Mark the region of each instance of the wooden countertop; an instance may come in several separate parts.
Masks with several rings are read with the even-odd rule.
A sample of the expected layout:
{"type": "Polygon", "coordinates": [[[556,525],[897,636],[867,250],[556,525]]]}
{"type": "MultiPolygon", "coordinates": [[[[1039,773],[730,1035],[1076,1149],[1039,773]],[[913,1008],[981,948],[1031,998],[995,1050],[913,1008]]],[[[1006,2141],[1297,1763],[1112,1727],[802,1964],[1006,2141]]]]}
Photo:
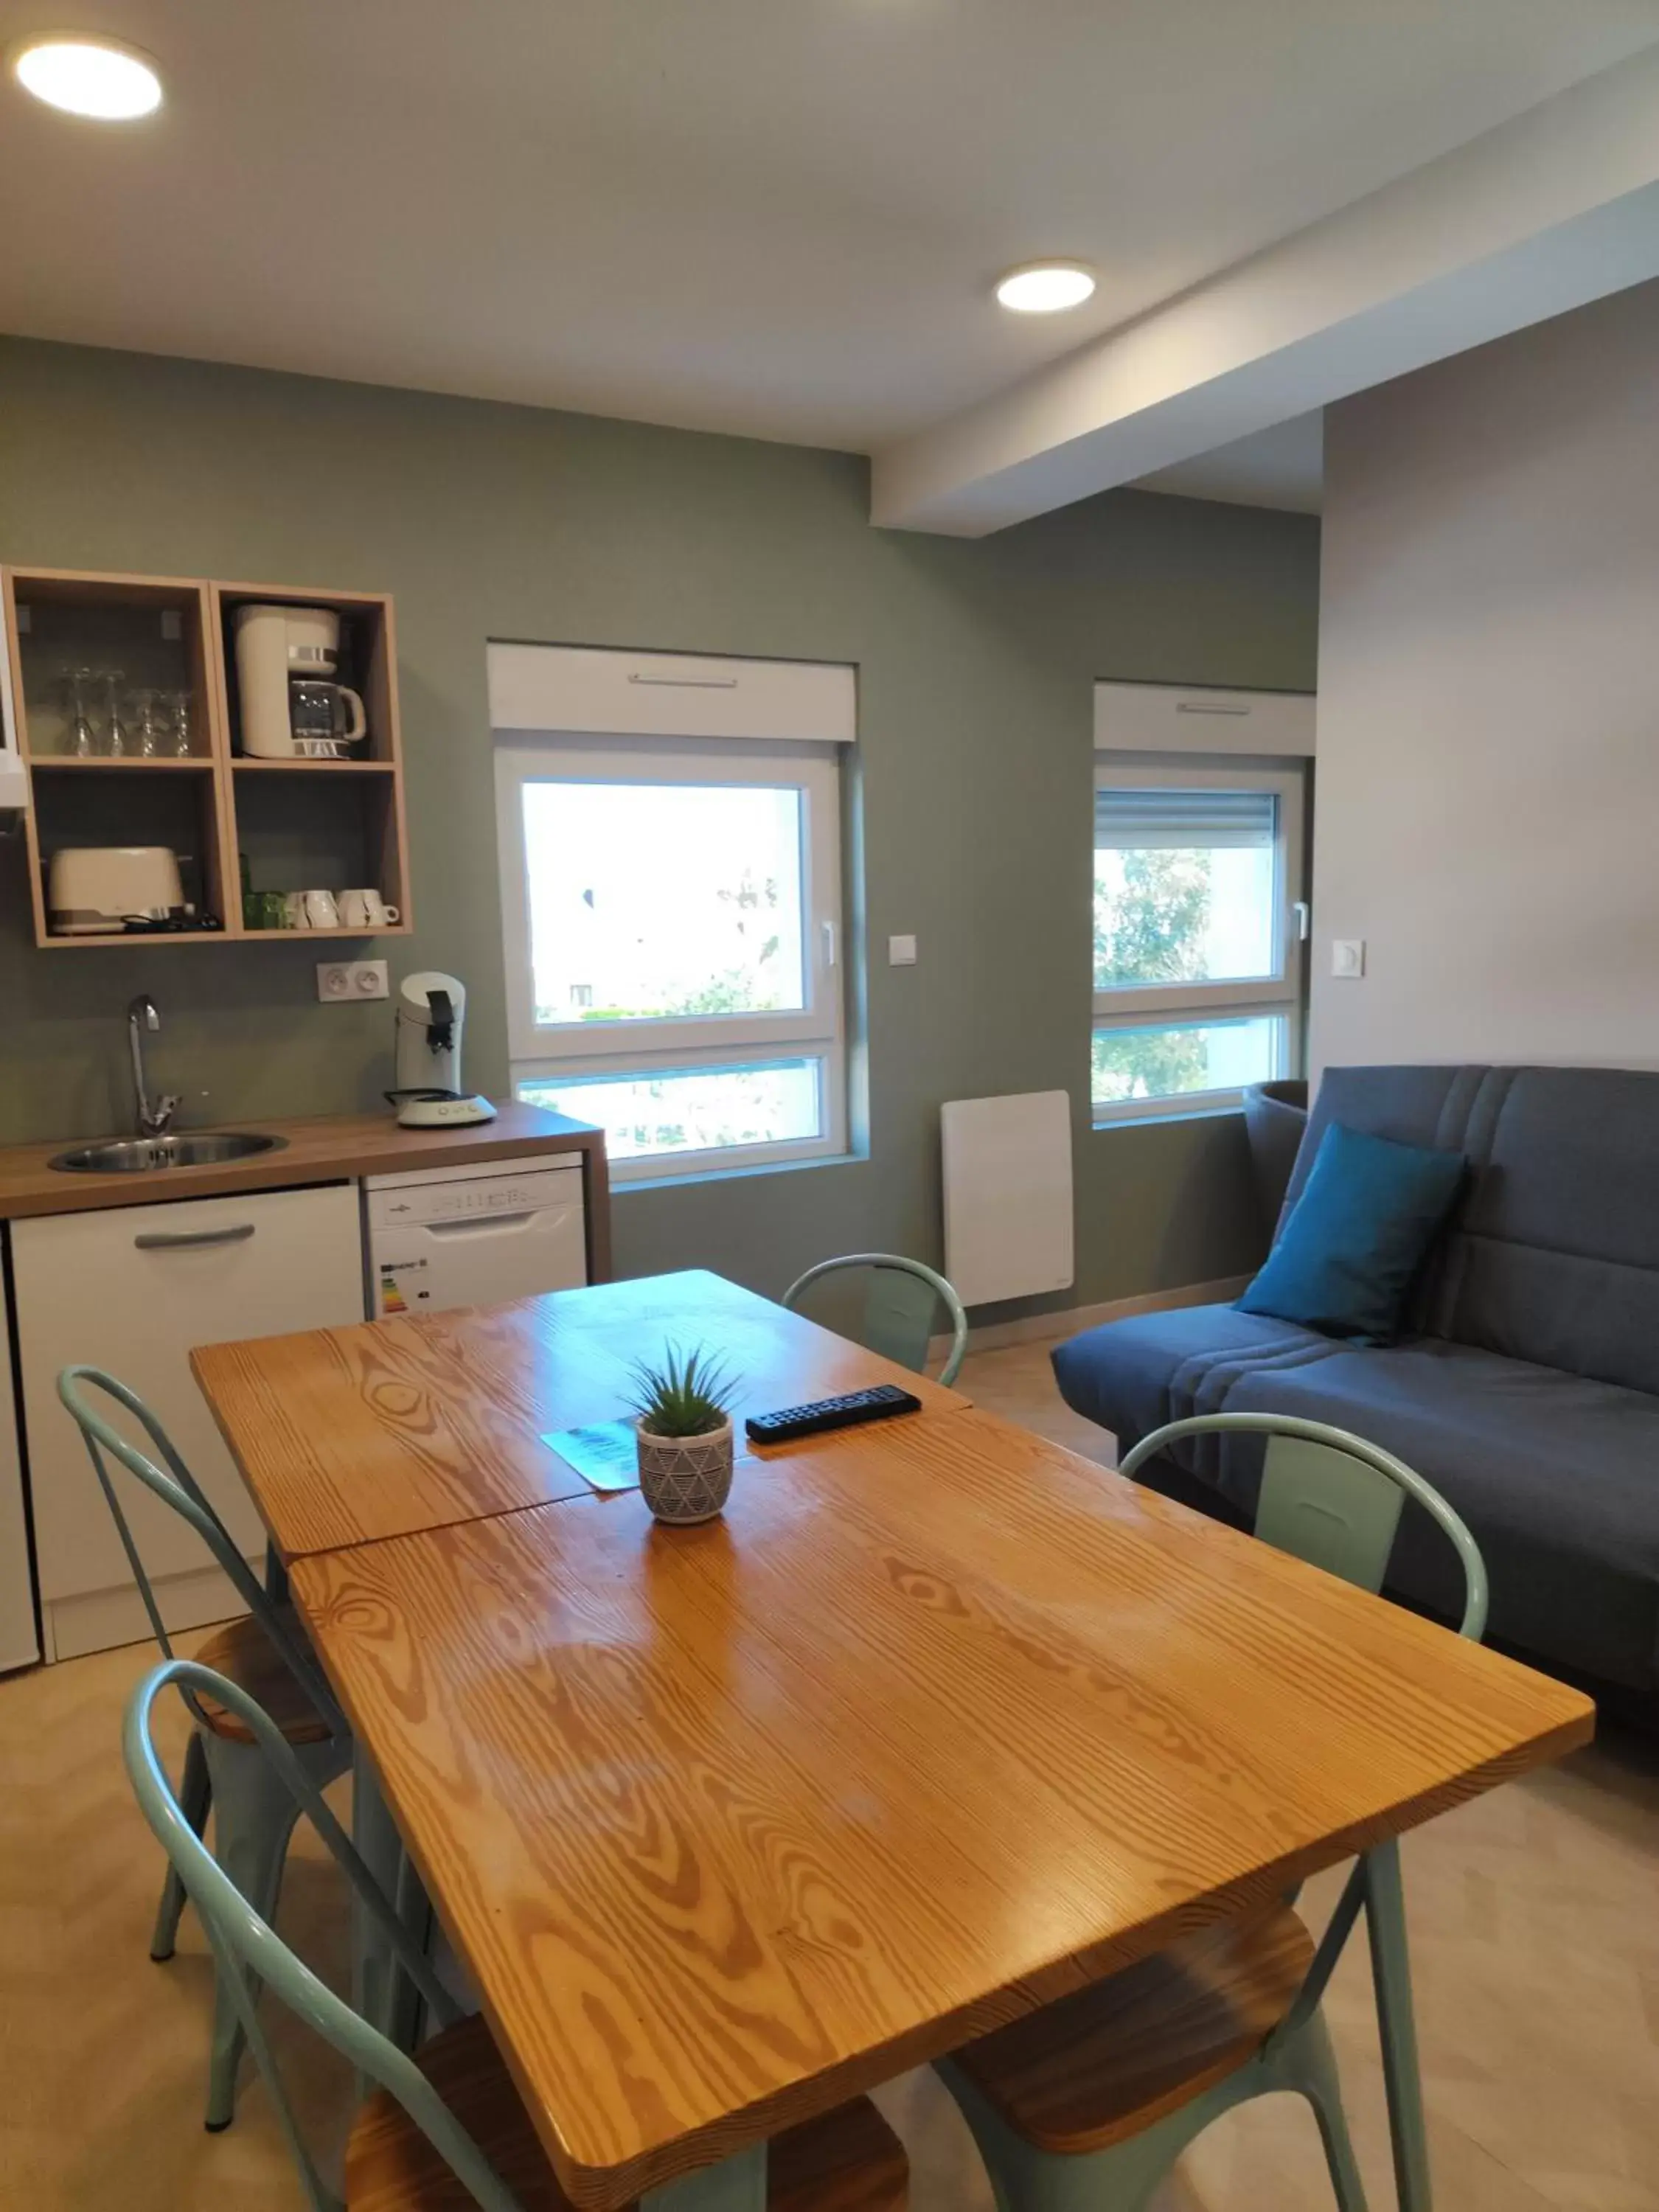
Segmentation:
{"type": "Polygon", "coordinates": [[[0,1149],[0,1218],[17,1218],[218,1194],[246,1193],[364,1176],[473,1164],[536,1152],[583,1152],[604,1159],[603,1132],[549,1111],[514,1101],[501,1104],[495,1121],[467,1128],[413,1131],[398,1127],[388,1107],[383,1112],[290,1119],[261,1117],[221,1126],[276,1135],[285,1139],[283,1148],[234,1161],[137,1173],[85,1173],[52,1170],[49,1161],[87,1138],[0,1149]]]}

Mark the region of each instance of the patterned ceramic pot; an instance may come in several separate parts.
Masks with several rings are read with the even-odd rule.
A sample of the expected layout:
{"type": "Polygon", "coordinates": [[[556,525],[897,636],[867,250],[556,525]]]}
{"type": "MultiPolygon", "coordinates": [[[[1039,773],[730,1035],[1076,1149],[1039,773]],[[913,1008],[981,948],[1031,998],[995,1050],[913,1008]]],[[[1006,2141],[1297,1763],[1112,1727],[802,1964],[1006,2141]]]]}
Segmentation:
{"type": "Polygon", "coordinates": [[[640,1489],[648,1508],[658,1521],[676,1525],[697,1524],[719,1515],[731,1490],[734,1458],[732,1426],[729,1417],[716,1429],[692,1437],[663,1437],[641,1426],[636,1431],[640,1489]]]}

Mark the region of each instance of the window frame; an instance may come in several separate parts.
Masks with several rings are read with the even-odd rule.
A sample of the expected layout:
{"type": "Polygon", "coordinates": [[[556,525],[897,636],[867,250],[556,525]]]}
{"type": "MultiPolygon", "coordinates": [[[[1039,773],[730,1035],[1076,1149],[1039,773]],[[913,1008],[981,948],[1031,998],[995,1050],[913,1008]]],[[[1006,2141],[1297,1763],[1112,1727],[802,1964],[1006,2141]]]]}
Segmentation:
{"type": "MultiPolygon", "coordinates": [[[[1092,1042],[1100,1030],[1203,1026],[1209,1021],[1266,1017],[1285,1020],[1283,1062],[1268,1079],[1287,1076],[1302,1066],[1309,914],[1305,881],[1306,769],[1302,763],[1243,765],[1237,757],[1152,757],[1097,750],[1091,799],[1103,789],[1268,790],[1278,799],[1274,848],[1274,916],[1278,973],[1269,977],[1108,988],[1092,991],[1090,1079],[1091,1121],[1097,1128],[1132,1121],[1188,1118],[1239,1109],[1243,1091],[1231,1087],[1102,1103],[1093,1097],[1092,1042]]],[[[1093,921],[1091,859],[1091,937],[1093,921]]]]}
{"type": "Polygon", "coordinates": [[[842,981],[842,745],[835,743],[515,732],[496,737],[497,821],[511,1083],[515,1097],[521,1084],[621,1074],[646,1079],[799,1060],[818,1062],[821,1133],[811,1138],[611,1158],[613,1181],[662,1180],[838,1157],[848,1152],[844,991],[842,981]],[[526,785],[544,781],[799,788],[801,799],[803,1007],[769,1012],[628,1019],[588,1024],[537,1023],[522,794],[526,785]]]}

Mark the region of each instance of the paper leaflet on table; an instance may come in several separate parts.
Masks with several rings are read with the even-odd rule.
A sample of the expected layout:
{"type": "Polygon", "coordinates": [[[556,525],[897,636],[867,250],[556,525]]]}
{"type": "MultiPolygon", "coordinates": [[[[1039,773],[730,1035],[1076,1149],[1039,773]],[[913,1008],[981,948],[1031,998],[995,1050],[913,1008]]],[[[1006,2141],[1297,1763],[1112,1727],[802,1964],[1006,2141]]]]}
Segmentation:
{"type": "MultiPolygon", "coordinates": [[[[543,1433],[540,1440],[574,1468],[596,1492],[611,1492],[639,1486],[635,1423],[631,1419],[622,1419],[543,1433]]],[[[735,1457],[739,1464],[753,1455],[739,1449],[735,1457]]]]}

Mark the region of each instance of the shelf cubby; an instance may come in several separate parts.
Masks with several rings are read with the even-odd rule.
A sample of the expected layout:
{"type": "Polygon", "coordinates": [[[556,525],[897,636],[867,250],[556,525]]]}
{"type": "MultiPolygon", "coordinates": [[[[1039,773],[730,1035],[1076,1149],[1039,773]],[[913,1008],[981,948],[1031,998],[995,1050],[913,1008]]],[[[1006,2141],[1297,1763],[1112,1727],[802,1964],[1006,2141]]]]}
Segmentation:
{"type": "Polygon", "coordinates": [[[163,843],[180,855],[186,896],[224,927],[158,935],[155,942],[174,945],[408,933],[411,928],[392,604],[385,594],[15,567],[0,572],[0,599],[32,802],[26,818],[36,944],[58,950],[149,941],[124,933],[74,937],[49,929],[46,874],[52,853],[68,845],[163,843]],[[340,680],[362,694],[368,729],[363,757],[338,762],[258,759],[241,755],[234,629],[236,609],[251,603],[330,607],[341,616],[340,680]],[[120,669],[125,690],[185,690],[191,697],[191,756],[72,755],[65,677],[76,667],[120,669]],[[400,911],[399,922],[380,932],[252,931],[242,925],[239,857],[246,854],[253,889],[373,888],[400,911]]]}
{"type": "MultiPolygon", "coordinates": [[[[281,773],[269,773],[270,763],[233,763],[231,783],[237,852],[248,859],[250,885],[254,891],[368,887],[400,910],[400,921],[382,931],[344,933],[356,935],[408,933],[399,780],[388,763],[380,774],[340,775],[336,764],[277,764],[281,773]]],[[[293,932],[248,932],[248,936],[289,937],[293,932]]]]}

